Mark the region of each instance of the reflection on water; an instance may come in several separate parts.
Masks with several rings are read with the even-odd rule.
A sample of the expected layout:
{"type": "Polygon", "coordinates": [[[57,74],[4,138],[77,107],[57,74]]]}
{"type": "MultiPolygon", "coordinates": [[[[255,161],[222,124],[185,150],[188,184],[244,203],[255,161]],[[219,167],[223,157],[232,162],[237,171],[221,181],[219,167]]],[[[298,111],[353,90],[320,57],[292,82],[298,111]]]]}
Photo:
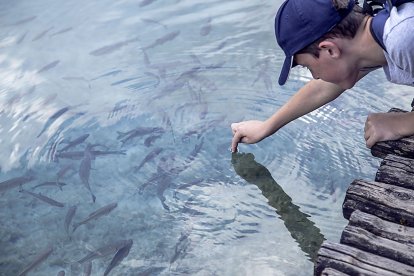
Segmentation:
{"type": "Polygon", "coordinates": [[[321,234],[320,230],[312,221],[307,218],[310,216],[300,211],[299,206],[292,203],[292,199],[288,196],[272,177],[271,173],[262,165],[256,162],[253,154],[249,153],[248,154],[232,153],[232,164],[237,174],[250,183],[257,185],[267,199],[269,205],[276,209],[276,213],[280,216],[291,235],[299,245],[302,250],[308,255],[311,261],[315,261],[319,249],[325,237],[321,234]]]}

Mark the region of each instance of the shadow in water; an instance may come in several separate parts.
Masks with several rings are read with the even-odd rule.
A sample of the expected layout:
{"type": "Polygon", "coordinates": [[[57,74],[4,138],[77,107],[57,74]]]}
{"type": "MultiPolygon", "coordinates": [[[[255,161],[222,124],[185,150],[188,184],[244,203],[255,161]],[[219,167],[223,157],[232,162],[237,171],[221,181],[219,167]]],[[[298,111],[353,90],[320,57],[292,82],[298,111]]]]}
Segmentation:
{"type": "Polygon", "coordinates": [[[277,213],[284,222],[285,225],[291,235],[296,241],[303,252],[305,252],[311,261],[315,261],[319,249],[323,241],[325,240],[318,227],[316,227],[314,223],[308,219],[309,215],[302,213],[297,205],[293,204],[291,199],[272,177],[270,172],[265,167],[254,160],[254,155],[250,153],[232,153],[232,164],[237,174],[250,183],[258,186],[262,193],[268,200],[269,205],[275,208],[277,213]]]}

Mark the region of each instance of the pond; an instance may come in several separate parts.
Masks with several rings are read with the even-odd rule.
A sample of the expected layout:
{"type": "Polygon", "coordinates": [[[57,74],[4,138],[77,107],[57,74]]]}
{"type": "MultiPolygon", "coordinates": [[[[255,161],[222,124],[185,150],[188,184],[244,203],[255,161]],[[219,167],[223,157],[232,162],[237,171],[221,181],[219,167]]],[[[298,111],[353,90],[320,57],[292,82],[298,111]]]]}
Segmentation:
{"type": "Polygon", "coordinates": [[[306,70],[294,69],[286,86],[277,87],[277,78],[284,56],[274,39],[273,20],[281,1],[249,0],[201,0],[37,1],[0,1],[0,209],[0,275],[18,275],[28,271],[28,275],[77,275],[84,274],[100,275],[312,275],[315,255],[323,239],[337,242],[345,223],[341,207],[347,187],[356,178],[372,179],[379,161],[371,156],[363,141],[363,127],[367,113],[386,111],[393,106],[407,109],[411,101],[408,88],[389,85],[381,71],[372,73],[357,86],[333,102],[284,127],[276,134],[255,145],[240,145],[238,154],[230,153],[231,123],[248,119],[266,119],[312,76],[306,70]]]}

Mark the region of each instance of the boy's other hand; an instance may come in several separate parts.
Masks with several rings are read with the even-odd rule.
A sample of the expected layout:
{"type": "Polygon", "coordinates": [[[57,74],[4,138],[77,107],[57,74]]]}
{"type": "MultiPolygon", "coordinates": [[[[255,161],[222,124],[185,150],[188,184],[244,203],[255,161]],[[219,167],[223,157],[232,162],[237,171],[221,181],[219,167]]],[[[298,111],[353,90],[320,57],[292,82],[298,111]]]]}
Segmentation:
{"type": "Polygon", "coordinates": [[[231,124],[231,127],[233,135],[231,150],[233,152],[237,152],[238,143],[243,143],[252,144],[260,141],[266,137],[264,122],[256,120],[251,120],[249,121],[240,122],[231,124]]]}
{"type": "Polygon", "coordinates": [[[377,142],[392,140],[396,140],[406,136],[414,135],[414,113],[412,112],[403,113],[395,112],[391,112],[389,113],[375,113],[368,115],[365,125],[365,133],[364,137],[366,142],[366,146],[370,148],[377,142]]]}

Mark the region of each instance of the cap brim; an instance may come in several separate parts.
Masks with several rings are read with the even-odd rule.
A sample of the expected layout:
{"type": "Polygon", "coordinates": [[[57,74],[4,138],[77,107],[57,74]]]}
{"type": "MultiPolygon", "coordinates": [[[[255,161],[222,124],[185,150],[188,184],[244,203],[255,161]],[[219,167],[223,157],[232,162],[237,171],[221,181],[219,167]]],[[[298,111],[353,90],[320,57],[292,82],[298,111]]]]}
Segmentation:
{"type": "Polygon", "coordinates": [[[290,70],[292,66],[293,62],[293,56],[291,57],[286,57],[279,77],[279,82],[278,80],[279,85],[284,85],[286,82],[289,76],[290,70]]]}

